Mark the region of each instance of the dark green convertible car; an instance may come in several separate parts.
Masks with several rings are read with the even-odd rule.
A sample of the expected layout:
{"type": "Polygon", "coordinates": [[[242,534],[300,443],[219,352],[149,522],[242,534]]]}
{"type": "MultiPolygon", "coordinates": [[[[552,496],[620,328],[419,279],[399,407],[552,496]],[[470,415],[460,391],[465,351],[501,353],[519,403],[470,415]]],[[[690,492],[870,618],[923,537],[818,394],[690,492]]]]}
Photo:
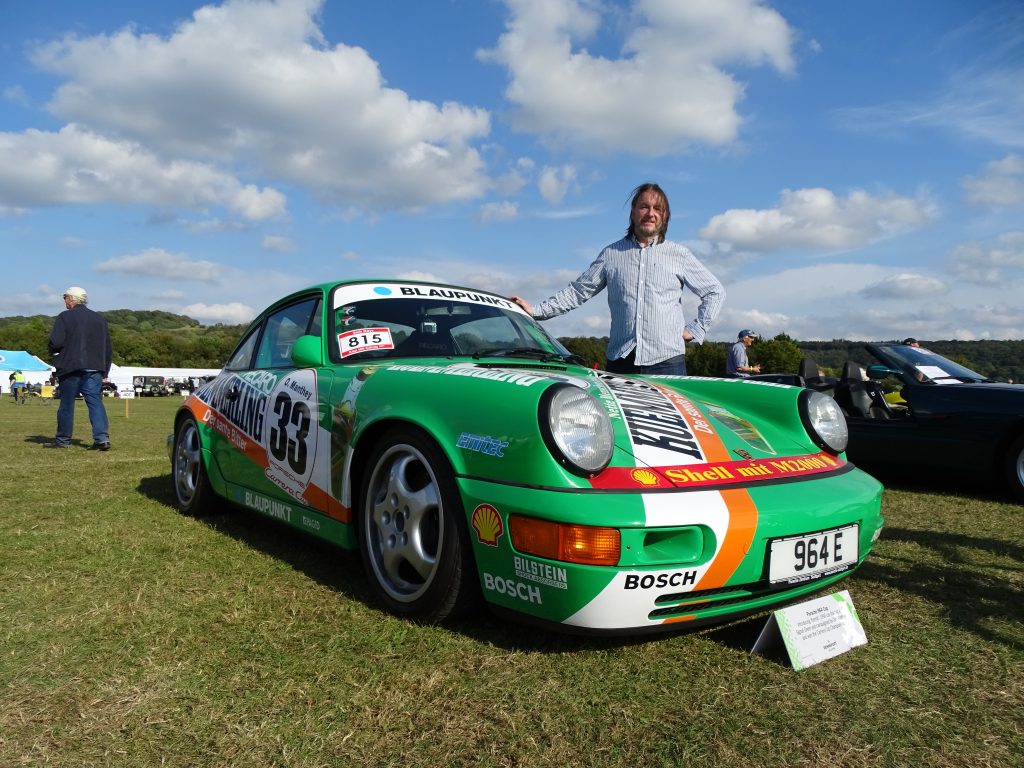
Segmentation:
{"type": "Polygon", "coordinates": [[[867,557],[882,528],[880,484],[846,461],[847,422],[831,397],[805,389],[741,380],[620,376],[586,367],[513,302],[499,295],[456,286],[394,281],[350,281],[315,286],[274,303],[252,323],[218,377],[191,393],[176,416],[169,444],[175,498],[181,511],[198,515],[241,506],[361,554],[371,589],[388,610],[419,621],[436,622],[467,613],[480,605],[566,630],[627,634],[720,621],[799,599],[845,578],[867,557]]]}

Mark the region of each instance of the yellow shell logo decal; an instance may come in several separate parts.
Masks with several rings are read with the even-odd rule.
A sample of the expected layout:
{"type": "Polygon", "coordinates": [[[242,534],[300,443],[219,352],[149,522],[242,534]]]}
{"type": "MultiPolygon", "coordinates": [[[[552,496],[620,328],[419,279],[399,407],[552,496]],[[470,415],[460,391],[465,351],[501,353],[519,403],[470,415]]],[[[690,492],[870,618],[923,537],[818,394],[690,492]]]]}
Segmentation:
{"type": "Polygon", "coordinates": [[[647,469],[637,469],[632,471],[631,475],[634,481],[645,486],[654,486],[659,485],[660,480],[657,474],[647,469]]]}
{"type": "Polygon", "coordinates": [[[495,508],[488,504],[481,504],[475,508],[471,518],[472,527],[477,534],[478,541],[486,545],[496,547],[498,538],[503,534],[503,524],[500,516],[495,508]]]}

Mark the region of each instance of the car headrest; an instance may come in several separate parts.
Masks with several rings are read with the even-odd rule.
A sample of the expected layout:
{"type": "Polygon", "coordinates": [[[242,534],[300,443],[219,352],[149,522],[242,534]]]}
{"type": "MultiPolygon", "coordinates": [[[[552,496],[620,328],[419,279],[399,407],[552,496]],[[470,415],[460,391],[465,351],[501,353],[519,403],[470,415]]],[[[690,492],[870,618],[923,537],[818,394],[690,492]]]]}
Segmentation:
{"type": "Polygon", "coordinates": [[[799,376],[805,380],[815,379],[819,378],[819,373],[817,364],[811,358],[802,358],[799,368],[799,376]]]}
{"type": "Polygon", "coordinates": [[[842,372],[842,380],[847,381],[863,381],[865,378],[864,370],[862,366],[853,361],[847,361],[844,365],[842,372]]]}

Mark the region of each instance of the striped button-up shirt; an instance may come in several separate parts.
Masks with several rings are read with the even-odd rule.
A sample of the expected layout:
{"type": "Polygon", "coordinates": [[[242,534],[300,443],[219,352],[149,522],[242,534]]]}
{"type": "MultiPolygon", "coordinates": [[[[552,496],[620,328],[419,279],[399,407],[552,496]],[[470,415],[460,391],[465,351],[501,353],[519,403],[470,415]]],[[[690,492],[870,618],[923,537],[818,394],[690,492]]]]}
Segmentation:
{"type": "Polygon", "coordinates": [[[725,291],[721,283],[685,246],[669,241],[641,246],[631,235],[603,249],[591,266],[565,289],[533,307],[533,318],[544,320],[560,315],[578,307],[607,287],[611,326],[607,355],[609,360],[626,357],[635,348],[635,365],[651,365],[685,353],[683,330],[688,330],[696,343],[702,343],[718,315],[725,297],[725,291]],[[684,287],[701,299],[696,318],[686,324],[682,305],[684,287]]]}

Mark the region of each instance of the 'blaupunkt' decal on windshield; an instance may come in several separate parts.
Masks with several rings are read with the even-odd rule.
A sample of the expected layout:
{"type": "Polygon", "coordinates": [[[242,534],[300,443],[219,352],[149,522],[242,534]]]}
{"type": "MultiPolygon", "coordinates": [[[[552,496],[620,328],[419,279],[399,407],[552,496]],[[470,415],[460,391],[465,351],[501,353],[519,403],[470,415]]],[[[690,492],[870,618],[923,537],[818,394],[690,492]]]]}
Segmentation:
{"type": "Polygon", "coordinates": [[[334,294],[334,309],[361,301],[373,299],[434,299],[499,307],[503,309],[524,314],[523,310],[514,302],[505,297],[451,287],[421,284],[377,283],[359,283],[339,287],[334,294]]]}

